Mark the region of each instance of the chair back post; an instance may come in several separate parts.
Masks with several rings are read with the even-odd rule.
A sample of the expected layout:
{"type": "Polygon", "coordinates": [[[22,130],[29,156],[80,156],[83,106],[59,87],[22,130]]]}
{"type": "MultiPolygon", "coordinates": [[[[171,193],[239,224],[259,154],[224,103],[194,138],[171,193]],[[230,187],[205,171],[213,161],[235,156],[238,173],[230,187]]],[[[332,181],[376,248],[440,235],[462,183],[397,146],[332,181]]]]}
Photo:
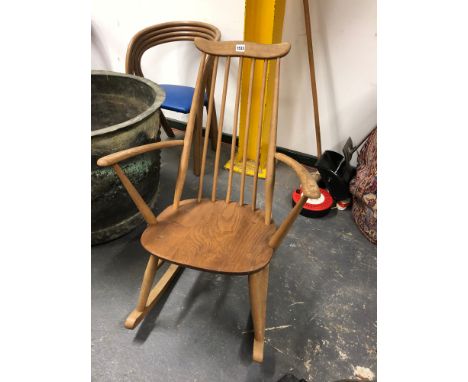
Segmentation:
{"type": "MultiPolygon", "coordinates": [[[[234,115],[231,145],[230,163],[234,163],[234,158],[235,154],[237,133],[239,112],[240,99],[242,79],[243,57],[239,57],[237,85],[234,115]]],[[[226,194],[226,203],[230,202],[232,186],[233,172],[233,166],[231,166],[229,170],[227,191],[226,194]]]]}
{"type": "Polygon", "coordinates": [[[280,61],[278,57],[276,60],[276,69],[274,85],[274,92],[272,108],[273,112],[271,120],[269,145],[268,150],[266,174],[265,187],[265,224],[271,224],[272,212],[273,194],[275,179],[275,159],[274,157],[276,150],[277,124],[278,110],[279,86],[280,68],[280,61]]]}
{"type": "MultiPolygon", "coordinates": [[[[206,163],[206,159],[208,144],[208,139],[210,132],[212,120],[213,111],[214,107],[214,92],[216,81],[218,62],[219,57],[215,56],[213,62],[213,67],[208,68],[208,71],[212,76],[210,81],[206,81],[210,84],[210,89],[208,90],[209,98],[208,108],[207,123],[205,130],[205,134],[203,147],[201,169],[199,179],[199,188],[197,201],[200,202],[201,200],[203,189],[203,183],[205,171],[206,163]]],[[[208,59],[206,65],[210,65],[209,60],[208,59]]]]}
{"type": "Polygon", "coordinates": [[[204,87],[203,82],[204,74],[204,70],[206,62],[206,54],[202,54],[200,62],[194,96],[193,95],[192,103],[184,139],[184,144],[179,164],[179,168],[173,202],[174,209],[177,209],[179,205],[184,185],[187,172],[190,151],[198,106],[200,102],[203,102],[203,93],[204,87]]]}
{"type": "Polygon", "coordinates": [[[224,118],[226,100],[230,66],[231,61],[231,57],[227,57],[226,62],[225,68],[225,72],[223,86],[223,90],[221,102],[221,107],[220,118],[218,126],[217,139],[217,143],[215,153],[215,158],[213,179],[211,200],[212,202],[216,201],[217,179],[219,170],[220,152],[221,141],[224,118]]]}

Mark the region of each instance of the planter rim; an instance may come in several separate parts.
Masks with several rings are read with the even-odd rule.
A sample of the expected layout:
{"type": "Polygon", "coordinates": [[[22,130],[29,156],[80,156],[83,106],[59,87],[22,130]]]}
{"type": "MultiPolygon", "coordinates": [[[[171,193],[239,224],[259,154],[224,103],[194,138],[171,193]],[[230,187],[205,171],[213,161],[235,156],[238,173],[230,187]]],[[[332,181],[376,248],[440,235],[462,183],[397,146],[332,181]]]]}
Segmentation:
{"type": "Polygon", "coordinates": [[[154,113],[155,111],[159,109],[161,105],[164,101],[166,96],[164,89],[152,81],[142,77],[116,72],[104,70],[91,70],[91,76],[96,75],[118,77],[124,77],[133,79],[143,83],[151,88],[155,92],[156,96],[154,101],[145,111],[126,121],[97,130],[91,131],[91,137],[102,135],[122,129],[135,124],[143,120],[154,113]]]}

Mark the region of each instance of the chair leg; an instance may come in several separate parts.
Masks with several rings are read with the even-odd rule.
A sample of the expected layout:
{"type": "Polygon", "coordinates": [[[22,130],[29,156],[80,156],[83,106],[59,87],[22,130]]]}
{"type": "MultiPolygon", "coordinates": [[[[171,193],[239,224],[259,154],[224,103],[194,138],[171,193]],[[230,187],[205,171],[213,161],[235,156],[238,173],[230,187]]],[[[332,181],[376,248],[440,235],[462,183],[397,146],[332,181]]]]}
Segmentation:
{"type": "Polygon", "coordinates": [[[161,109],[160,112],[160,122],[163,129],[168,137],[174,138],[175,136],[174,132],[173,131],[169,126],[167,120],[164,115],[161,109]]]}
{"type": "Polygon", "coordinates": [[[211,142],[211,150],[216,151],[217,144],[218,126],[215,105],[213,105],[213,110],[211,120],[210,134],[211,142]]]}
{"type": "Polygon", "coordinates": [[[136,309],[137,311],[142,312],[144,311],[153,282],[156,273],[158,260],[155,256],[151,255],[150,256],[144,275],[140,291],[140,293],[136,309]]]}
{"type": "Polygon", "coordinates": [[[265,324],[266,314],[266,308],[268,284],[269,270],[268,264],[266,267],[259,271],[248,276],[249,284],[249,289],[251,309],[254,331],[253,356],[253,360],[260,363],[263,361],[265,324]]]}
{"type": "Polygon", "coordinates": [[[203,109],[197,111],[195,126],[193,134],[193,171],[195,176],[200,176],[201,170],[201,165],[202,143],[202,133],[203,109]]]}
{"type": "Polygon", "coordinates": [[[151,288],[157,269],[165,262],[158,259],[151,254],[145,271],[141,288],[138,301],[137,306],[130,314],[125,321],[125,327],[128,329],[134,329],[153,307],[159,298],[167,287],[179,268],[179,265],[171,264],[168,269],[152,290],[151,288]]]}
{"type": "MultiPolygon", "coordinates": [[[[210,136],[211,138],[211,147],[213,151],[215,151],[217,146],[217,135],[218,129],[216,111],[215,105],[213,102],[213,110],[211,118],[210,136]]],[[[210,99],[211,83],[211,76],[207,76],[205,89],[208,99],[210,99]]],[[[208,116],[209,110],[207,109],[209,109],[208,105],[206,105],[206,111],[208,116]]],[[[211,72],[212,68],[210,68],[208,72],[211,72]]]]}

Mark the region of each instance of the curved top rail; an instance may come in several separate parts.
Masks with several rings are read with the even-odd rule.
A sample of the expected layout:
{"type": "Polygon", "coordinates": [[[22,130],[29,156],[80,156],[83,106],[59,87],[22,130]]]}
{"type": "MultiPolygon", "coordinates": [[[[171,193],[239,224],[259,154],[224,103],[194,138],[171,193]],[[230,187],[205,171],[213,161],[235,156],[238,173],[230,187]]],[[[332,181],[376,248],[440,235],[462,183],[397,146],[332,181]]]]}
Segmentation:
{"type": "Polygon", "coordinates": [[[197,48],[201,51],[210,55],[219,56],[244,57],[260,59],[271,59],[284,57],[290,51],[291,45],[287,42],[272,44],[266,44],[244,41],[213,41],[197,38],[195,38],[194,41],[197,48]]]}

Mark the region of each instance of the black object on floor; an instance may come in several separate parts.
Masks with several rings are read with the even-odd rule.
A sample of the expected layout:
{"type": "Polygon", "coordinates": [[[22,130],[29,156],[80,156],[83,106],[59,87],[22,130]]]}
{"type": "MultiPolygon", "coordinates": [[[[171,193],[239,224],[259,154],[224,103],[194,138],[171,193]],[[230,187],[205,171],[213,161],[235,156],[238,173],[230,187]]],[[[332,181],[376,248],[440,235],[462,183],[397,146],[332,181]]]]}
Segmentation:
{"type": "Polygon", "coordinates": [[[336,201],[344,200],[350,197],[349,188],[349,183],[354,175],[356,169],[350,165],[346,160],[344,156],[336,152],[327,150],[321,156],[316,163],[316,166],[320,173],[322,178],[331,194],[336,201]]]}
{"type": "Polygon", "coordinates": [[[290,374],[286,374],[279,380],[277,381],[280,382],[307,382],[307,381],[303,379],[299,379],[294,376],[295,375],[290,374]]]}

